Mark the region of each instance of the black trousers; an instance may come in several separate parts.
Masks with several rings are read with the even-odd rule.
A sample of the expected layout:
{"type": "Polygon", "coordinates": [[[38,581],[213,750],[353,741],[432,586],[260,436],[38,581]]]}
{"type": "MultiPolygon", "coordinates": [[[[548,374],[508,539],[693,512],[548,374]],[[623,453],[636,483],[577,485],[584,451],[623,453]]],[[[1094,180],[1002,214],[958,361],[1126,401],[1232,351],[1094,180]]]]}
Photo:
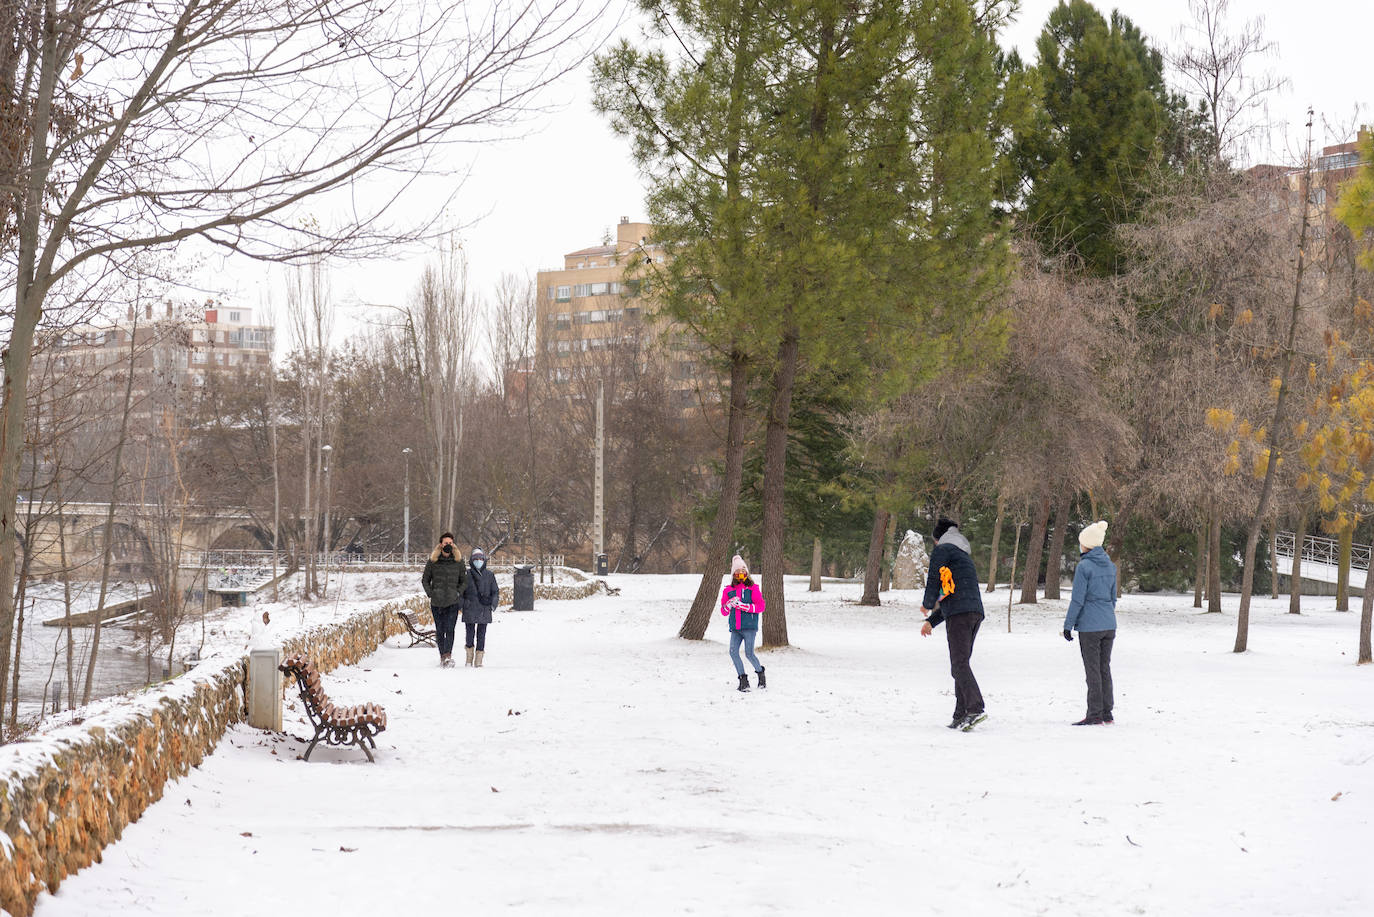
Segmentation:
{"type": "Polygon", "coordinates": [[[1110,664],[1115,635],[1115,630],[1094,632],[1079,632],[1078,637],[1087,686],[1087,717],[1100,717],[1111,713],[1113,709],[1113,686],[1110,664]]]}
{"type": "Polygon", "coordinates": [[[488,625],[485,623],[465,623],[465,647],[474,647],[474,638],[475,640],[475,648],[479,651],[484,651],[485,647],[485,638],[488,625]]]}
{"type": "Polygon", "coordinates": [[[978,684],[971,669],[970,660],[976,635],[984,618],[984,614],[968,612],[952,615],[945,619],[952,675],[954,680],[956,701],[954,714],[956,718],[984,712],[984,701],[978,684]]]}
{"type": "Polygon", "coordinates": [[[455,638],[456,625],[462,612],[459,603],[444,607],[432,607],[432,614],[435,626],[438,650],[441,655],[451,654],[455,638]]]}

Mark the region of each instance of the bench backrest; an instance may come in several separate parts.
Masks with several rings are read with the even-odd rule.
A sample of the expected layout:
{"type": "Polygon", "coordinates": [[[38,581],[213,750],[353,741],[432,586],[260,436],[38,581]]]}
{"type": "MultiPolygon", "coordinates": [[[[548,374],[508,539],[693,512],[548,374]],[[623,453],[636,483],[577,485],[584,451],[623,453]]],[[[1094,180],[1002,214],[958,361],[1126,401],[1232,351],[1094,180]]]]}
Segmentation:
{"type": "Polygon", "coordinates": [[[322,688],[322,680],[312,661],[300,654],[292,654],[286,658],[280,666],[280,670],[296,677],[306,701],[318,710],[322,710],[331,703],[322,688]]]}

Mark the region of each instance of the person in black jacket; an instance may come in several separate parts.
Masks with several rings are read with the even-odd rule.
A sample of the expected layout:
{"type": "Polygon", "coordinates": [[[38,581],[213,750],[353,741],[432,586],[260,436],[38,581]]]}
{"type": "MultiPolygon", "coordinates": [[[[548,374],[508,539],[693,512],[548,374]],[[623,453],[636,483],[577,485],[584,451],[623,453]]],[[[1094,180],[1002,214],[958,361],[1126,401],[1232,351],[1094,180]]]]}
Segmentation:
{"type": "Polygon", "coordinates": [[[464,593],[462,618],[465,625],[465,646],[466,666],[482,667],[484,656],[487,625],[493,621],[493,612],[499,600],[499,588],[494,574],[488,569],[484,552],[479,548],[473,548],[469,558],[470,571],[464,593]]]}
{"type": "Polygon", "coordinates": [[[445,532],[431,554],[422,574],[422,587],[429,598],[436,631],[436,640],[441,659],[441,666],[448,668],[453,667],[452,652],[457,620],[460,612],[467,579],[465,563],[456,551],[452,534],[445,532]]]}
{"type": "Polygon", "coordinates": [[[928,616],[921,628],[921,636],[929,636],[936,625],[945,622],[956,701],[953,718],[947,728],[968,731],[986,719],[984,700],[970,664],[973,645],[984,614],[976,570],[970,554],[970,545],[952,520],[940,517],[933,532],[937,546],[930,557],[922,613],[928,616]]]}

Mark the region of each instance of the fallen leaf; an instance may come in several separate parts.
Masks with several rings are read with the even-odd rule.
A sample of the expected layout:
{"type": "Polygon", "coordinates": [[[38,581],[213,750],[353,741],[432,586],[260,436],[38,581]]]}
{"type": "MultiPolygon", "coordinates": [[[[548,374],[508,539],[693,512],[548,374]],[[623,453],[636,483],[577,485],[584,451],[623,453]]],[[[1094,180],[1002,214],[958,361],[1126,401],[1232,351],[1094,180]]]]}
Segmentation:
{"type": "Polygon", "coordinates": [[[190,807],[192,804],[191,800],[188,797],[185,802],[186,806],[190,807]]]}
{"type": "Polygon", "coordinates": [[[355,852],[358,848],[352,848],[342,846],[339,848],[340,852],[355,852]]]}
{"type": "Polygon", "coordinates": [[[500,791],[496,788],[494,786],[490,788],[492,793],[499,793],[500,791]]]}
{"type": "Polygon", "coordinates": [[[1331,799],[1333,802],[1338,800],[1343,796],[1343,791],[1338,791],[1331,799]]]}
{"type": "Polygon", "coordinates": [[[252,837],[253,835],[251,831],[240,832],[240,836],[245,837],[252,837]]]}

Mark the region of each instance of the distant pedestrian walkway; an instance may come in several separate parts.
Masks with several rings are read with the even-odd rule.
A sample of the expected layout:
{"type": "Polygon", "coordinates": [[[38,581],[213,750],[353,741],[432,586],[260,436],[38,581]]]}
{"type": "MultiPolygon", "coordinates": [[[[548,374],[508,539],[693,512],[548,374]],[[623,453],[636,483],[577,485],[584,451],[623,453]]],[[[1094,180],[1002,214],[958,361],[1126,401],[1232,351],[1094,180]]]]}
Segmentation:
{"type": "MultiPolygon", "coordinates": [[[[1340,555],[1339,540],[1320,536],[1309,535],[1304,538],[1300,572],[1301,578],[1326,583],[1336,583],[1338,579],[1340,555]]],[[[1371,544],[1354,544],[1351,551],[1350,586],[1363,590],[1371,560],[1371,544]]],[[[1294,532],[1278,532],[1276,538],[1276,551],[1279,573],[1287,575],[1291,572],[1296,536],[1294,532]]]]}

